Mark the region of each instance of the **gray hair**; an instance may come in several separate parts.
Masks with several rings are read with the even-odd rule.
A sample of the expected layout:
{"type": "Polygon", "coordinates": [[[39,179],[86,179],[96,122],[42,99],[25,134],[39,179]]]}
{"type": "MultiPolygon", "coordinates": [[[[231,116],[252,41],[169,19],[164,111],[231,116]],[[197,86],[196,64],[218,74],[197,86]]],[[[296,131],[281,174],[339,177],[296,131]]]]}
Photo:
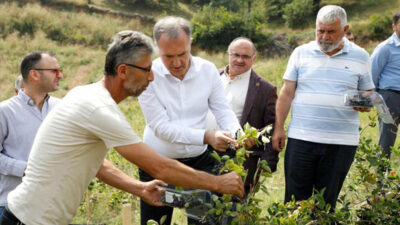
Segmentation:
{"type": "Polygon", "coordinates": [[[16,78],[15,83],[15,89],[20,90],[22,85],[23,78],[22,75],[20,75],[16,78]]]}
{"type": "Polygon", "coordinates": [[[187,34],[190,39],[191,37],[191,29],[190,24],[188,21],[183,18],[174,16],[167,16],[157,22],[154,27],[153,32],[153,36],[157,44],[159,37],[164,33],[166,34],[169,39],[173,39],[178,38],[181,30],[182,30],[187,34]]]}
{"type": "Polygon", "coordinates": [[[140,32],[130,30],[126,30],[118,33],[113,37],[113,42],[109,45],[106,57],[105,66],[105,75],[114,76],[117,74],[117,68],[119,64],[126,63],[136,63],[140,61],[144,55],[153,55],[154,49],[151,38],[140,32]]]}
{"type": "Polygon", "coordinates": [[[326,5],[319,10],[317,16],[316,23],[318,23],[318,21],[324,24],[329,24],[334,22],[338,19],[340,19],[341,23],[341,27],[344,28],[347,24],[347,17],[346,12],[342,7],[335,5],[326,5]]]}
{"type": "Polygon", "coordinates": [[[231,48],[233,44],[234,43],[238,41],[246,41],[250,43],[253,49],[253,55],[257,54],[256,53],[256,48],[254,44],[251,40],[251,39],[244,37],[238,37],[233,40],[231,42],[228,47],[228,53],[230,53],[231,48]]]}

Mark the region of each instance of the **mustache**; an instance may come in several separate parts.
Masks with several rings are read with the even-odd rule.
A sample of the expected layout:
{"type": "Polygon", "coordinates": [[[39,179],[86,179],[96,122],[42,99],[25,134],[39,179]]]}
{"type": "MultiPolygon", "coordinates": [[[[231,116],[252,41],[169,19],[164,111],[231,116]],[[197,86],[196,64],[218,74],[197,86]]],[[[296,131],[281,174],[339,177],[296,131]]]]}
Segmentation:
{"type": "Polygon", "coordinates": [[[322,44],[329,45],[333,44],[333,41],[323,40],[319,40],[319,43],[322,44]]]}

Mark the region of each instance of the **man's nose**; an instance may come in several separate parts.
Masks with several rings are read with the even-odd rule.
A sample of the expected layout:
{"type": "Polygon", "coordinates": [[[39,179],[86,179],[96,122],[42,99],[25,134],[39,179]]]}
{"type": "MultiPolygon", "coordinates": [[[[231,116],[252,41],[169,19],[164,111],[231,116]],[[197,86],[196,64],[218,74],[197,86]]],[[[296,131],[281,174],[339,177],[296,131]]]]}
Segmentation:
{"type": "Polygon", "coordinates": [[[175,67],[179,67],[181,64],[180,60],[177,58],[176,58],[172,60],[172,65],[175,67]]]}
{"type": "Polygon", "coordinates": [[[322,39],[326,40],[329,39],[329,34],[326,32],[325,31],[322,35],[322,39]]]}
{"type": "Polygon", "coordinates": [[[154,76],[153,71],[150,71],[149,76],[148,74],[148,79],[150,82],[154,80],[154,76]]]}

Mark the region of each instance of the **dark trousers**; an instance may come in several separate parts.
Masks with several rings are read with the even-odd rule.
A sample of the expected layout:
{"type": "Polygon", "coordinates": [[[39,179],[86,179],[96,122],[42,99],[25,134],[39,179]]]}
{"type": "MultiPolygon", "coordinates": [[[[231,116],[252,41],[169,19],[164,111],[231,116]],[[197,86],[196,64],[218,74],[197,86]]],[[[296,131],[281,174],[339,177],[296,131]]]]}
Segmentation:
{"type": "MultiPolygon", "coordinates": [[[[167,215],[167,218],[164,224],[167,225],[171,224],[173,209],[172,207],[160,207],[152,206],[148,204],[141,200],[140,205],[141,225],[146,225],[148,220],[152,219],[159,222],[162,216],[167,215]]],[[[218,162],[212,155],[211,157],[210,151],[206,150],[204,153],[199,156],[191,158],[177,159],[179,161],[192,168],[214,174],[216,174],[216,170],[218,162]]],[[[140,168],[139,171],[140,181],[150,181],[155,179],[141,169],[140,168]]],[[[188,224],[202,224],[195,220],[188,218],[188,224]]]]}
{"type": "Polygon", "coordinates": [[[346,176],[354,159],[357,146],[325,144],[315,143],[289,138],[287,145],[284,164],[286,188],[285,189],[285,202],[291,201],[293,195],[296,201],[305,200],[312,196],[314,189],[320,191],[325,187],[324,197],[325,201],[331,205],[332,209],[335,209],[336,202],[346,176]]]}
{"type": "Polygon", "coordinates": [[[387,156],[390,158],[391,152],[391,148],[395,142],[398,130],[398,126],[400,122],[400,91],[398,92],[387,90],[378,90],[379,94],[381,94],[396,124],[386,124],[379,118],[379,129],[380,133],[379,144],[382,148],[387,156]]]}
{"type": "Polygon", "coordinates": [[[0,225],[25,225],[6,207],[0,220],[0,225]]]}

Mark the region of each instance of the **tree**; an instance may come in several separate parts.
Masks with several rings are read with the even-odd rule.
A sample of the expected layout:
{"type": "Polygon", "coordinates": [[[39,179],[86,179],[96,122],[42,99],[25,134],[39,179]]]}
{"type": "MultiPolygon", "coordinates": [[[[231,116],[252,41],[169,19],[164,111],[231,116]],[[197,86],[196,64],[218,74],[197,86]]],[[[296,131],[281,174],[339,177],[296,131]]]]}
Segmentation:
{"type": "Polygon", "coordinates": [[[291,0],[264,0],[265,2],[265,10],[266,20],[272,22],[270,21],[278,20],[282,19],[283,13],[283,9],[285,5],[290,3],[293,1],[291,0]]]}
{"type": "Polygon", "coordinates": [[[313,0],[293,0],[291,3],[286,5],[283,9],[284,13],[283,17],[285,20],[286,25],[291,28],[302,28],[306,27],[309,23],[312,17],[313,13],[313,0]]]}

